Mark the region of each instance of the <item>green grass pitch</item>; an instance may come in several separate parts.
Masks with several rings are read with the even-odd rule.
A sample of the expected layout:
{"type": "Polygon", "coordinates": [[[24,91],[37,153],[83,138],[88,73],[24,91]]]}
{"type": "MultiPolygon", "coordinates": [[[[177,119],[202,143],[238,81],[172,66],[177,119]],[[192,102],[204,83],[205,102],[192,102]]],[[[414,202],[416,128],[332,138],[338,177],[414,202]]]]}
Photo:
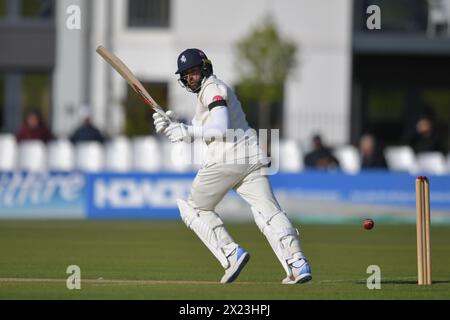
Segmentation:
{"type": "Polygon", "coordinates": [[[433,226],[431,232],[433,285],[418,287],[417,282],[417,263],[415,225],[376,225],[372,231],[366,231],[359,225],[302,225],[299,229],[304,250],[310,260],[314,281],[303,285],[288,286],[280,283],[284,276],[284,271],[265,239],[254,224],[228,224],[228,229],[238,243],[251,253],[251,259],[235,283],[224,286],[218,283],[223,273],[223,269],[199,239],[179,221],[0,221],[0,299],[168,299],[172,300],[191,299],[195,300],[214,299],[271,299],[276,300],[299,299],[450,299],[450,226],[433,226]],[[81,269],[81,290],[68,290],[66,286],[66,270],[69,265],[78,265],[81,269]],[[369,265],[378,265],[381,269],[381,290],[369,290],[365,284],[369,276],[366,272],[369,265]]]}

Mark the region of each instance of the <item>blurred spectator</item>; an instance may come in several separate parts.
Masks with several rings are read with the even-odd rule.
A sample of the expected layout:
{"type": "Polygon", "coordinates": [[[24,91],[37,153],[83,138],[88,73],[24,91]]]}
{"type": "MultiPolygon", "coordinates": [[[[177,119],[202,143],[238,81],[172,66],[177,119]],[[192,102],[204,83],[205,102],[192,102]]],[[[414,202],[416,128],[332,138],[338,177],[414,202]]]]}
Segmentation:
{"type": "Polygon", "coordinates": [[[54,138],[50,130],[46,125],[43,120],[41,113],[36,109],[32,109],[26,113],[25,117],[23,122],[16,133],[16,138],[18,142],[29,140],[40,140],[46,143],[54,138]]]}
{"type": "Polygon", "coordinates": [[[361,169],[387,169],[387,164],[385,158],[381,149],[377,143],[375,137],[370,134],[366,134],[361,137],[359,144],[359,150],[361,158],[361,169]]]}
{"type": "Polygon", "coordinates": [[[91,118],[91,114],[89,108],[85,106],[81,108],[81,112],[80,113],[82,122],[80,126],[74,131],[70,137],[70,141],[75,144],[81,142],[88,142],[95,141],[100,143],[104,143],[105,138],[101,132],[92,123],[91,118]]]}
{"type": "Polygon", "coordinates": [[[431,118],[426,116],[422,116],[416,123],[416,130],[409,140],[410,145],[416,153],[435,151],[446,153],[435,129],[434,124],[431,118]]]}
{"type": "Polygon", "coordinates": [[[335,156],[332,153],[330,149],[323,144],[321,136],[317,134],[313,138],[313,150],[306,155],[304,160],[306,168],[313,169],[319,169],[323,170],[334,169],[339,169],[339,163],[335,156]]]}

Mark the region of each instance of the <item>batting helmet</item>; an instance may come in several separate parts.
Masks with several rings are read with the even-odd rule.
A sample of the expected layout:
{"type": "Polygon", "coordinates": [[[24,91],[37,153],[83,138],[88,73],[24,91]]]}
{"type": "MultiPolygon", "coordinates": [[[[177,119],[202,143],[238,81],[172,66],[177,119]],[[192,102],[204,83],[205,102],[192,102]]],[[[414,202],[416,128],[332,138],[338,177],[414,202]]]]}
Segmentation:
{"type": "Polygon", "coordinates": [[[178,65],[178,69],[175,74],[182,74],[189,69],[196,66],[201,66],[204,76],[209,77],[212,73],[212,66],[211,62],[207,57],[204,52],[198,49],[187,49],[180,54],[177,61],[178,65]]]}

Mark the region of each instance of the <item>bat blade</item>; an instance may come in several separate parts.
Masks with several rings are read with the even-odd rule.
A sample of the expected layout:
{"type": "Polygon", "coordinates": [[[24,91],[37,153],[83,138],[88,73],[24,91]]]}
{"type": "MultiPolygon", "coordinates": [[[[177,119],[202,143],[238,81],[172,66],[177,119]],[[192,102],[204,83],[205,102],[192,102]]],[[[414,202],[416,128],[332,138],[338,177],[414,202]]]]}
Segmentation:
{"type": "Polygon", "coordinates": [[[123,61],[107,49],[100,45],[96,50],[97,53],[123,77],[128,83],[135,92],[142,98],[144,102],[148,105],[156,112],[163,116],[170,121],[170,119],[159,105],[151,96],[141,83],[136,77],[131,70],[127,67],[123,61]]]}

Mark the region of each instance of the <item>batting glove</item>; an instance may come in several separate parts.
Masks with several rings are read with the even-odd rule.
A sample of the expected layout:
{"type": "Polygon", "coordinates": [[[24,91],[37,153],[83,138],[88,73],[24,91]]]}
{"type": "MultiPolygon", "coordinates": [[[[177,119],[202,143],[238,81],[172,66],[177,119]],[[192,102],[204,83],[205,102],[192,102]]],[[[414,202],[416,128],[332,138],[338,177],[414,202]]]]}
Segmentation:
{"type": "Polygon", "coordinates": [[[171,142],[173,143],[181,141],[189,142],[190,138],[190,137],[187,126],[182,123],[176,122],[171,124],[166,128],[164,132],[171,142]]]}
{"type": "MultiPolygon", "coordinates": [[[[153,115],[154,123],[157,134],[162,132],[170,125],[170,121],[168,119],[156,112],[153,115]]],[[[170,110],[166,112],[166,115],[172,120],[174,120],[175,119],[174,112],[170,110]]]]}

